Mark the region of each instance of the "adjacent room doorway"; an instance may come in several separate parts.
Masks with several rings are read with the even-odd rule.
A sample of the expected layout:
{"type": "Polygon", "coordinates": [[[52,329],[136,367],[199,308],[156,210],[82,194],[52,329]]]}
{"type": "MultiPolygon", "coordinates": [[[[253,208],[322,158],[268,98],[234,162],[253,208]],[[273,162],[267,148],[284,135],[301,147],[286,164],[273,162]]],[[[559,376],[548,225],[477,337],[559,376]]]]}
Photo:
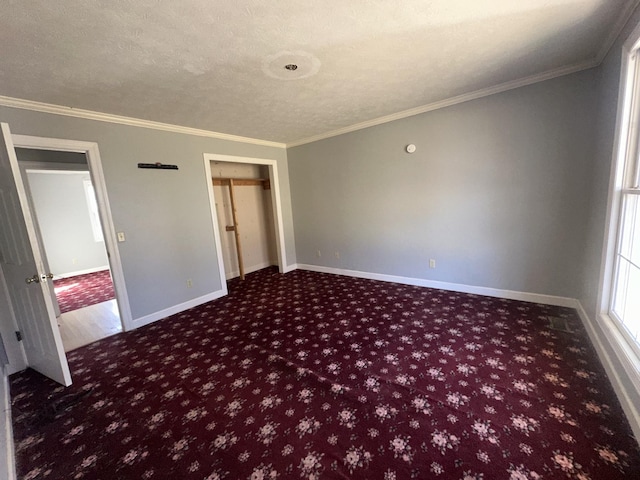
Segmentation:
{"type": "Polygon", "coordinates": [[[52,299],[65,351],[67,352],[122,331],[122,325],[114,289],[109,261],[94,188],[85,154],[81,153],[15,148],[27,194],[36,221],[34,226],[43,248],[45,269],[53,274],[52,299]]]}
{"type": "Polygon", "coordinates": [[[4,236],[5,250],[11,255],[2,263],[6,288],[12,309],[16,312],[13,322],[2,322],[3,337],[11,338],[12,329],[24,332],[14,340],[21,348],[11,348],[9,369],[17,370],[28,366],[65,385],[72,383],[56,316],[52,294],[51,272],[45,268],[43,248],[36,232],[36,224],[23,180],[24,174],[17,159],[16,148],[82,154],[94,188],[114,288],[121,328],[128,330],[133,328],[123,271],[114,228],[98,146],[95,142],[91,142],[11,134],[8,124],[3,123],[0,154],[0,166],[3,170],[2,197],[11,237],[4,236]]]}

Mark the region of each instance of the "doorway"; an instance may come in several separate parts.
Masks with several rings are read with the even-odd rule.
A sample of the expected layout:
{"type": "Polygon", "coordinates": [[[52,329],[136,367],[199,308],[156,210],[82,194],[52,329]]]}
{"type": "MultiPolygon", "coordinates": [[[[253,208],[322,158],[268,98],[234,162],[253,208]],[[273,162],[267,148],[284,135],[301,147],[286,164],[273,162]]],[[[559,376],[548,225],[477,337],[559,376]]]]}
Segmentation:
{"type": "Polygon", "coordinates": [[[227,280],[245,275],[277,264],[275,233],[268,167],[260,165],[213,161],[211,164],[214,196],[219,229],[221,233],[221,242],[225,268],[225,275],[227,280]],[[228,179],[234,179],[232,185],[228,179]]]}
{"type": "Polygon", "coordinates": [[[85,154],[79,153],[16,148],[18,161],[35,222],[34,226],[43,248],[45,269],[53,275],[52,299],[64,348],[67,352],[122,331],[122,326],[105,243],[105,237],[100,220],[95,192],[85,154]]]}
{"type": "MultiPolygon", "coordinates": [[[[97,143],[17,135],[12,135],[15,150],[20,152],[29,151],[32,155],[26,159],[27,163],[19,162],[21,174],[26,184],[30,181],[27,169],[36,170],[84,172],[89,175],[82,178],[82,200],[87,206],[87,213],[90,217],[92,235],[102,234],[103,241],[99,242],[106,255],[106,262],[94,268],[102,272],[103,280],[107,277],[113,288],[113,299],[61,313],[57,307],[57,299],[52,288],[52,301],[60,327],[65,351],[69,351],[101,338],[132,329],[132,320],[116,238],[97,143]],[[38,163],[37,157],[46,159],[38,163]]],[[[71,269],[68,273],[91,274],[91,268],[84,268],[76,255],[69,260],[76,259],[77,270],[71,269]]]]}
{"type": "MultiPolygon", "coordinates": [[[[231,237],[235,232],[227,220],[232,218],[230,210],[229,193],[219,189],[217,197],[214,188],[224,187],[224,184],[214,187],[213,179],[229,175],[229,178],[240,178],[249,175],[254,179],[265,180],[268,188],[261,182],[250,187],[254,192],[247,191],[247,196],[261,201],[253,204],[249,219],[248,232],[260,231],[254,241],[254,252],[248,264],[247,272],[269,265],[277,265],[280,274],[285,272],[286,258],[283,221],[279,186],[277,161],[273,160],[213,154],[204,154],[204,162],[218,259],[221,285],[226,294],[226,279],[235,277],[238,272],[237,247],[231,237]]],[[[241,230],[243,227],[243,220],[238,220],[241,230]]]]}

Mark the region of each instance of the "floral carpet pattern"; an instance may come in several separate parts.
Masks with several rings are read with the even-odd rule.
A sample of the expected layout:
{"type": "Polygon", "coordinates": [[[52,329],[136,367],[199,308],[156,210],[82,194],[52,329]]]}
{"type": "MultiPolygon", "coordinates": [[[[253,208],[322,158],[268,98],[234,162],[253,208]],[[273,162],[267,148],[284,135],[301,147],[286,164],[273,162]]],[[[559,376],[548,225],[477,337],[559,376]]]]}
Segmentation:
{"type": "Polygon", "coordinates": [[[254,479],[465,479],[605,479],[640,478],[640,450],[576,313],[570,309],[303,271],[280,274],[270,268],[247,276],[246,282],[230,281],[228,296],[133,331],[105,339],[68,354],[74,384],[66,389],[29,370],[10,378],[18,471],[20,479],[254,479]],[[549,316],[560,318],[572,333],[549,328],[549,316]]]}
{"type": "Polygon", "coordinates": [[[57,300],[62,314],[74,310],[110,300],[115,298],[115,294],[112,281],[109,270],[105,270],[97,272],[70,277],[54,281],[54,288],[57,300]]]}

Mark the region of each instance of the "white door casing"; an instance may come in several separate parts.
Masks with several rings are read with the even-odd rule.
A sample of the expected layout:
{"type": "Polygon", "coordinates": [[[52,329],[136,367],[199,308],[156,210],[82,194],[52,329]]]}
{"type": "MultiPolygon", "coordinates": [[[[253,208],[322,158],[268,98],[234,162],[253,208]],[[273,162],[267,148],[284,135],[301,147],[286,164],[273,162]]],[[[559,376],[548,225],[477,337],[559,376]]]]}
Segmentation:
{"type": "Polygon", "coordinates": [[[23,347],[30,367],[48,377],[66,386],[71,385],[71,377],[51,299],[52,282],[47,278],[34,225],[8,124],[2,123],[0,141],[0,218],[2,225],[0,232],[0,260],[17,323],[23,337],[23,347]],[[26,279],[33,279],[29,284],[26,279]]]}

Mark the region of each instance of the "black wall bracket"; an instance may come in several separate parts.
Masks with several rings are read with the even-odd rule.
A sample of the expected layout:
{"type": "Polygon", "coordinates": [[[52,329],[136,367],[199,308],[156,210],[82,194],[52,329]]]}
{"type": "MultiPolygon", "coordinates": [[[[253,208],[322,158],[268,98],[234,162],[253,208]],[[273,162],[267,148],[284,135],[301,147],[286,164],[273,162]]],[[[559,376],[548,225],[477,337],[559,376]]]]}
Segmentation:
{"type": "Polygon", "coordinates": [[[138,163],[138,168],[157,169],[161,169],[178,170],[178,166],[176,165],[164,164],[157,162],[159,163],[138,163]]]}

